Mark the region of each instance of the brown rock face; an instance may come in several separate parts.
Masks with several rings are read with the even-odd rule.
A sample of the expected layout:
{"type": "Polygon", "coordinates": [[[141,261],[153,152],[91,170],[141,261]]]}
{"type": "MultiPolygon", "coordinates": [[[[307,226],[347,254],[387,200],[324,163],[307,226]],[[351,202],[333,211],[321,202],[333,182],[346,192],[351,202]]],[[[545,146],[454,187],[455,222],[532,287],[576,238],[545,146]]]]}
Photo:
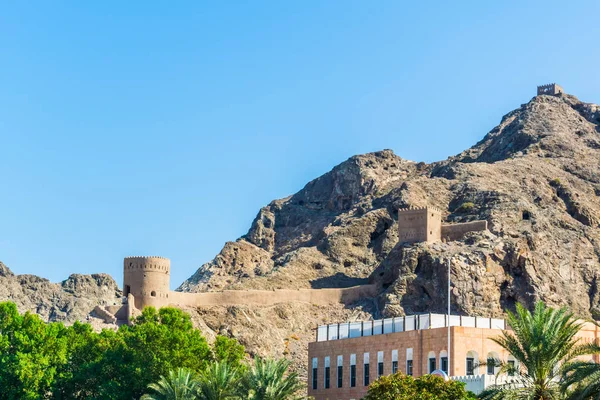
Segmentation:
{"type": "MultiPolygon", "coordinates": [[[[503,117],[501,123],[473,147],[445,161],[427,164],[403,160],[388,150],[352,157],[290,197],[274,201],[260,211],[247,234],[236,242],[227,244],[215,260],[204,265],[179,288],[185,291],[203,291],[215,288],[315,288],[351,286],[369,281],[381,285],[379,298],[357,304],[347,319],[364,317],[365,312],[376,318],[431,311],[443,312],[446,306],[447,264],[450,258],[452,277],[452,307],[456,313],[496,317],[519,302],[529,305],[540,299],[552,305],[566,305],[581,316],[600,315],[600,295],[597,284],[600,272],[600,106],[584,103],[569,95],[539,96],[503,117]],[[401,246],[397,244],[397,209],[408,206],[432,205],[444,210],[444,223],[488,220],[489,232],[472,233],[455,242],[401,246]]],[[[285,345],[244,339],[251,336],[239,311],[199,311],[204,318],[210,314],[253,351],[277,353],[284,351],[285,345]]],[[[305,305],[287,305],[289,323],[282,324],[265,319],[263,330],[275,329],[309,338],[312,334],[307,323],[305,305]]],[[[343,314],[333,307],[318,310],[318,320],[337,321],[343,314]]],[[[265,313],[257,309],[249,312],[265,313]]]]}
{"type": "MultiPolygon", "coordinates": [[[[496,317],[519,302],[529,305],[540,299],[551,305],[567,305],[578,315],[600,317],[600,225],[600,106],[581,102],[570,95],[549,96],[541,95],[503,117],[499,125],[473,147],[445,161],[428,164],[405,161],[389,150],[352,157],[308,184],[301,191],[285,199],[276,200],[260,210],[248,233],[237,241],[226,243],[221,252],[181,285],[179,290],[195,292],[225,289],[322,288],[353,286],[369,282],[379,284],[381,290],[376,299],[365,299],[352,306],[321,306],[289,303],[269,307],[247,306],[189,309],[195,322],[210,337],[218,333],[236,336],[251,353],[290,356],[301,371],[306,369],[306,343],[313,338],[315,324],[403,315],[428,311],[444,312],[446,304],[447,266],[450,261],[452,279],[451,302],[455,313],[496,317]],[[398,245],[397,210],[402,207],[428,205],[442,209],[444,223],[487,220],[489,232],[468,233],[458,242],[398,245]]],[[[103,275],[73,276],[59,285],[31,276],[16,276],[0,264],[0,298],[15,298],[22,310],[33,310],[49,320],[84,318],[96,304],[113,300],[118,291],[113,280],[103,275]]]]}
{"type": "Polygon", "coordinates": [[[106,274],[95,274],[89,275],[73,274],[67,279],[60,283],[52,283],[46,279],[31,275],[14,275],[5,265],[0,262],[0,301],[9,300],[15,302],[20,312],[28,311],[39,314],[47,322],[60,321],[71,323],[77,320],[100,323],[91,317],[87,318],[96,305],[104,305],[120,303],[121,292],[113,278],[106,274]]]}

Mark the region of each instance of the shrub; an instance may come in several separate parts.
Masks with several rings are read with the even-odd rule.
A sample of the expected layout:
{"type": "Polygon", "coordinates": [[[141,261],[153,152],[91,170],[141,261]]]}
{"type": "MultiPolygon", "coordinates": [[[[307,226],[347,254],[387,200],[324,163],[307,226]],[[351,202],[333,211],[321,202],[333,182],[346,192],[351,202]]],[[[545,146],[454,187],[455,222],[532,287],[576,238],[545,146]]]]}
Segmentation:
{"type": "Polygon", "coordinates": [[[431,375],[426,375],[416,379],[411,376],[405,375],[399,372],[393,375],[389,375],[381,377],[370,385],[367,395],[363,400],[468,400],[476,398],[474,394],[465,390],[464,383],[456,381],[446,381],[440,377],[431,375]]]}
{"type": "Polygon", "coordinates": [[[463,202],[455,211],[455,212],[460,213],[466,213],[470,212],[475,208],[475,204],[472,202],[463,202]]]}

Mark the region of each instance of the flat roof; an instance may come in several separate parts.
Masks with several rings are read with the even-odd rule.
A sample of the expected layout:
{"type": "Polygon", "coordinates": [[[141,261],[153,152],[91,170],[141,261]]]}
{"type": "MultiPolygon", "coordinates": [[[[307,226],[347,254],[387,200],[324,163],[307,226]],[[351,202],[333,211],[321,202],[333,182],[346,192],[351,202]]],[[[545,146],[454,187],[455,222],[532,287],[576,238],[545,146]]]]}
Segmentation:
{"type": "Polygon", "coordinates": [[[316,341],[319,342],[385,334],[399,332],[447,327],[448,326],[458,326],[488,329],[506,329],[506,323],[504,319],[489,318],[474,316],[464,316],[428,313],[424,314],[365,321],[338,323],[317,326],[316,341]]]}

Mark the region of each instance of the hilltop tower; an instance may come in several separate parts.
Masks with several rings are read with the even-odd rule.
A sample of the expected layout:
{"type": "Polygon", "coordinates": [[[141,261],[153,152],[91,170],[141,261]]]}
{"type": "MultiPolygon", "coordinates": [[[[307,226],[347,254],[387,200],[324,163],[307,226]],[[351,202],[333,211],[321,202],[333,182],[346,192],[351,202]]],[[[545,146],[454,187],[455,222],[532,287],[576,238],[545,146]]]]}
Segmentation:
{"type": "Polygon", "coordinates": [[[564,93],[564,89],[559,85],[555,83],[551,83],[551,84],[542,85],[537,87],[537,95],[553,95],[555,96],[564,93]]]}
{"type": "Polygon", "coordinates": [[[128,257],[124,259],[124,276],[123,287],[125,298],[131,293],[135,300],[135,308],[141,310],[146,306],[151,306],[160,307],[169,304],[170,280],[170,260],[164,257],[152,256],[147,257],[128,257]]]}
{"type": "Polygon", "coordinates": [[[408,207],[410,208],[399,209],[398,214],[399,238],[400,243],[433,242],[441,240],[441,235],[442,227],[441,218],[442,212],[438,208],[432,207],[408,207]]]}

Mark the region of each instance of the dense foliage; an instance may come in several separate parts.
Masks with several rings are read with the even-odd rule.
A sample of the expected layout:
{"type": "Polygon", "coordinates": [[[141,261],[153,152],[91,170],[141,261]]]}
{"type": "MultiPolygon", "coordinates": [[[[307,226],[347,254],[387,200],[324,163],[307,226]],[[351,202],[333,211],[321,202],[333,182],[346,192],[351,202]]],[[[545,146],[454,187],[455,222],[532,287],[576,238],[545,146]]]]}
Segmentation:
{"type": "Polygon", "coordinates": [[[44,323],[36,314],[26,313],[20,316],[14,303],[5,302],[0,305],[0,399],[38,399],[42,398],[69,399],[127,399],[138,398],[146,392],[151,383],[161,384],[161,377],[170,377],[169,372],[184,368],[190,371],[205,371],[210,367],[214,368],[216,361],[220,361],[219,366],[241,372],[247,370],[243,363],[244,349],[236,340],[218,336],[211,349],[199,330],[193,328],[189,315],[176,308],[163,308],[159,310],[147,307],[131,326],[121,326],[117,331],[105,330],[95,333],[90,325],[78,323],[66,328],[62,323],[44,323]]]}
{"type": "Polygon", "coordinates": [[[476,399],[472,393],[465,390],[464,383],[450,380],[446,381],[441,377],[430,375],[425,375],[417,379],[399,372],[398,373],[381,377],[370,385],[367,395],[363,400],[463,400],[476,399]]]}

